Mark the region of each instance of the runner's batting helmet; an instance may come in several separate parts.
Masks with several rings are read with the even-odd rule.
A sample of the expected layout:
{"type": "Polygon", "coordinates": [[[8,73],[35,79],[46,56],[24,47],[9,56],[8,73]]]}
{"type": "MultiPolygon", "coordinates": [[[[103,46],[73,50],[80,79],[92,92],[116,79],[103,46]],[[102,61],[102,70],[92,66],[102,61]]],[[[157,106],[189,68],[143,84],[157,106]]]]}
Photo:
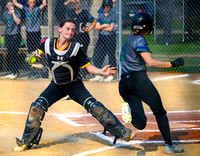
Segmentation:
{"type": "Polygon", "coordinates": [[[151,32],[153,29],[153,18],[149,13],[145,12],[140,12],[136,13],[133,17],[131,27],[132,30],[136,29],[143,30],[147,31],[148,33],[152,33],[151,32]]]}
{"type": "Polygon", "coordinates": [[[112,0],[103,0],[102,7],[104,8],[105,5],[109,5],[112,9],[113,6],[113,4],[112,0]]]}

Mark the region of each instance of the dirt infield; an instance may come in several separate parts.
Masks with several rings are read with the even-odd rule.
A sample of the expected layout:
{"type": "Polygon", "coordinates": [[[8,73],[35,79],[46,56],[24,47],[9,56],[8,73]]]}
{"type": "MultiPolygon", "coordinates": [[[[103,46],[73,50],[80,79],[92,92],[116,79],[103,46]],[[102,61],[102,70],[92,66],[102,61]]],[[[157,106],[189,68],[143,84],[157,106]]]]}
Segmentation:
{"type": "MultiPolygon", "coordinates": [[[[42,123],[42,127],[44,131],[39,145],[35,146],[31,149],[24,152],[14,152],[13,149],[15,146],[15,137],[21,137],[24,129],[24,126],[30,105],[48,85],[49,80],[0,80],[0,155],[11,156],[25,156],[29,155],[44,156],[77,156],[92,155],[99,156],[110,155],[114,156],[123,155],[153,156],[168,155],[164,153],[164,143],[159,131],[153,115],[147,105],[145,103],[144,106],[148,120],[147,126],[144,130],[140,131],[134,128],[129,124],[124,125],[136,131],[137,134],[134,140],[127,142],[120,140],[118,140],[116,145],[111,144],[114,138],[108,134],[106,136],[102,134],[103,128],[91,115],[87,113],[83,107],[71,100],[60,100],[51,107],[49,109],[42,123]]],[[[148,73],[151,79],[157,88],[161,96],[164,106],[168,113],[172,135],[174,142],[185,148],[185,152],[177,155],[186,156],[200,156],[200,74],[170,73],[148,73]]],[[[119,95],[118,90],[118,82],[107,83],[89,82],[84,82],[89,91],[108,108],[121,120],[121,104],[123,101],[119,95]]]]}

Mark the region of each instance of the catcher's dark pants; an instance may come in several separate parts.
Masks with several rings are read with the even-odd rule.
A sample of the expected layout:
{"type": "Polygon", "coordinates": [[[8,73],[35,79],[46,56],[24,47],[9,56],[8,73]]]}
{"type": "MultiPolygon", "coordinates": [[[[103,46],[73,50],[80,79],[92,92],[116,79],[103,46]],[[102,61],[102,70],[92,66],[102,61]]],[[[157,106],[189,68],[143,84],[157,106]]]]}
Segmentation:
{"type": "Polygon", "coordinates": [[[92,96],[85,87],[83,83],[79,78],[78,80],[68,84],[64,85],[56,85],[52,80],[51,82],[47,88],[41,93],[40,97],[44,97],[48,102],[49,103],[49,107],[54,103],[64,97],[68,95],[75,101],[80,104],[83,105],[84,101],[89,97],[93,97],[92,96]]]}
{"type": "Polygon", "coordinates": [[[10,70],[11,68],[12,73],[15,74],[19,73],[18,69],[19,69],[20,62],[19,61],[20,59],[19,58],[18,51],[20,46],[21,40],[21,34],[18,34],[14,35],[7,35],[5,36],[6,46],[8,50],[8,57],[7,55],[8,61],[8,66],[10,70]]]}
{"type": "Polygon", "coordinates": [[[169,124],[165,109],[163,107],[160,96],[157,90],[152,83],[148,77],[146,73],[146,71],[138,71],[123,75],[119,83],[119,90],[120,94],[124,100],[128,103],[131,109],[132,121],[132,125],[137,128],[140,129],[144,129],[146,126],[147,119],[143,108],[142,101],[146,103],[151,109],[156,118],[157,123],[161,133],[166,143],[170,145],[172,144],[171,140],[169,124]]]}
{"type": "Polygon", "coordinates": [[[106,53],[109,57],[109,65],[110,63],[112,67],[116,67],[116,59],[115,55],[116,45],[116,35],[100,35],[99,33],[99,37],[95,48],[94,51],[93,57],[94,65],[99,68],[102,68],[102,65],[105,59],[106,53]]]}

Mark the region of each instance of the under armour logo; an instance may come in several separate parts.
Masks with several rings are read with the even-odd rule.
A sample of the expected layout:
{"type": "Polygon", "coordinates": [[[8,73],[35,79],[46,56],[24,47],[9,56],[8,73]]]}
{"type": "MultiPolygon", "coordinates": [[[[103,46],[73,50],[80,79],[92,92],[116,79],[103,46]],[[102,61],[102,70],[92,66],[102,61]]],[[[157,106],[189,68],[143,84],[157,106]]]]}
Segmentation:
{"type": "Polygon", "coordinates": [[[59,61],[63,61],[63,57],[59,56],[57,56],[57,60],[59,61]]]}

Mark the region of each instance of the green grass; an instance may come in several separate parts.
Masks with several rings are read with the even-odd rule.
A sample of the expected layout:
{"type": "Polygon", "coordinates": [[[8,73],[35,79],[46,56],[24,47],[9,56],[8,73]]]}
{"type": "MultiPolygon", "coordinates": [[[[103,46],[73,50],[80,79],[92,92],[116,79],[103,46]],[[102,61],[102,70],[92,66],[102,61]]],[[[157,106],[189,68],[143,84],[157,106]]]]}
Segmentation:
{"type": "Polygon", "coordinates": [[[167,45],[155,44],[149,44],[149,48],[155,53],[160,54],[166,54],[166,51],[168,55],[176,55],[180,54],[184,55],[185,54],[189,54],[193,55],[198,54],[200,55],[200,46],[199,44],[195,44],[190,43],[186,44],[171,44],[167,45]]]}
{"type": "MultiPolygon", "coordinates": [[[[168,45],[156,43],[154,41],[154,35],[146,35],[145,37],[148,43],[148,45],[151,51],[156,52],[154,53],[159,53],[166,54],[167,51],[167,54],[200,54],[200,44],[197,42],[189,43],[185,43],[169,44],[168,45]]],[[[128,36],[129,35],[123,35],[123,42],[125,42],[125,41],[128,36]]],[[[157,38],[157,39],[159,43],[159,38],[157,38]]]]}

